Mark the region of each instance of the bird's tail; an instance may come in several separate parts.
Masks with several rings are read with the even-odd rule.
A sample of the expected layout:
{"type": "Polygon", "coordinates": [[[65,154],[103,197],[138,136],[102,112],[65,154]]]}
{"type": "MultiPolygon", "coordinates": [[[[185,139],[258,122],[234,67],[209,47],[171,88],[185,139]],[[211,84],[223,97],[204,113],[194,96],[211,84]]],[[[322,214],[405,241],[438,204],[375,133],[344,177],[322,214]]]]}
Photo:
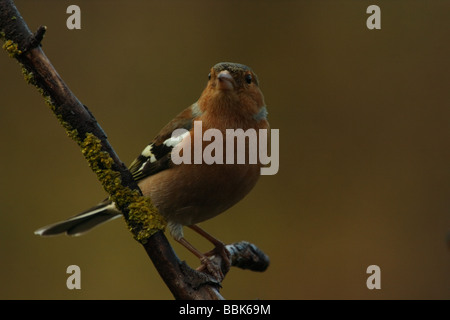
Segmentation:
{"type": "Polygon", "coordinates": [[[51,236],[63,233],[72,236],[78,236],[103,223],[116,218],[121,215],[120,211],[116,209],[115,204],[108,199],[92,208],[66,220],[43,227],[33,232],[37,235],[44,236],[51,236]]]}

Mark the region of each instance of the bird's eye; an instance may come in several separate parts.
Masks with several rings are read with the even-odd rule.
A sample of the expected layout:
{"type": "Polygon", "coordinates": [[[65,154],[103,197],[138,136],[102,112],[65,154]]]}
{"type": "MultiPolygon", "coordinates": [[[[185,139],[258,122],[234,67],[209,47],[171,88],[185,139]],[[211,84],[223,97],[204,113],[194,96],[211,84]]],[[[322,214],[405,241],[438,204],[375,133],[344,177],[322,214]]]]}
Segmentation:
{"type": "Polygon", "coordinates": [[[249,85],[252,81],[252,77],[251,74],[246,74],[245,76],[245,80],[249,85]]]}
{"type": "Polygon", "coordinates": [[[211,78],[211,73],[209,73],[208,76],[208,80],[212,79],[211,78]]]}

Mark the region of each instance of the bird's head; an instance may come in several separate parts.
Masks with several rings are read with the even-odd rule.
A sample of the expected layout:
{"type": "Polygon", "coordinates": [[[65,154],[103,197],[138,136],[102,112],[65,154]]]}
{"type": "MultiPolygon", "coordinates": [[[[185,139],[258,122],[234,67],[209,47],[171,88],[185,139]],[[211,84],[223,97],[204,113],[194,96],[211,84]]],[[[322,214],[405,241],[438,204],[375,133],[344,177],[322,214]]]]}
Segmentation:
{"type": "Polygon", "coordinates": [[[264,106],[264,98],[259,86],[258,78],[251,68],[243,64],[227,62],[221,62],[212,67],[208,76],[208,83],[199,100],[199,103],[205,102],[204,105],[226,105],[240,107],[244,106],[252,112],[257,112],[260,108],[264,106]]]}

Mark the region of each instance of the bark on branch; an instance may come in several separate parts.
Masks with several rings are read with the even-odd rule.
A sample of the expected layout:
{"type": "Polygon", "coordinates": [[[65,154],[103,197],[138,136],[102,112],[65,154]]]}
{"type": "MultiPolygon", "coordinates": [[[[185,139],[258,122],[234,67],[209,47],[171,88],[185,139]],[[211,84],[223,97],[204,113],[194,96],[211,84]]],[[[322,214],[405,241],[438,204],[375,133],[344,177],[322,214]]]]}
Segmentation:
{"type": "MultiPolygon", "coordinates": [[[[3,48],[21,64],[26,81],[36,86],[70,137],[78,143],[84,156],[107,192],[111,196],[123,213],[128,226],[133,235],[143,246],[164,281],[176,299],[223,299],[219,292],[220,283],[207,274],[192,269],[178,258],[169,243],[163,232],[165,223],[149,199],[144,196],[125,165],[119,158],[110,144],[105,133],[87,107],[80,102],[63,81],[43,51],[40,45],[47,27],[39,27],[36,33],[32,33],[16,8],[12,0],[0,0],[0,38],[4,41],[3,48]]],[[[267,268],[269,261],[267,256],[253,244],[243,242],[226,246],[231,256],[232,265],[242,268],[257,271],[263,271],[267,268]]],[[[219,255],[211,257],[220,266],[222,266],[219,255]]]]}

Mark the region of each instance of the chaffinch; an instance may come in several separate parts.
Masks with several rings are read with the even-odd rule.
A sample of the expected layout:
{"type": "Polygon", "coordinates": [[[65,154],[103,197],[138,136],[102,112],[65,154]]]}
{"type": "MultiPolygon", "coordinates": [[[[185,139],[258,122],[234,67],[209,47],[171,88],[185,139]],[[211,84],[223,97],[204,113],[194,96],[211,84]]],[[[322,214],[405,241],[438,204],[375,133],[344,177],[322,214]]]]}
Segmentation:
{"type": "MultiPolygon", "coordinates": [[[[256,183],[260,175],[261,163],[248,161],[243,164],[225,162],[219,163],[199,163],[194,160],[175,164],[173,160],[175,149],[178,156],[185,156],[190,151],[194,156],[196,137],[199,133],[194,125],[200,121],[202,132],[213,129],[225,136],[228,129],[254,129],[258,135],[260,129],[269,129],[266,107],[256,74],[247,66],[235,63],[221,62],[211,68],[207,85],[197,102],[183,111],[167,124],[154,139],[131,164],[129,169],[145,196],[149,196],[167,222],[170,233],[175,239],[201,259],[206,257],[184,239],[182,226],[188,226],[213,243],[216,247],[224,244],[195,225],[223,212],[238,202],[249,193],[256,183]],[[177,131],[182,133],[172,134],[177,131]]],[[[38,229],[35,234],[43,236],[55,235],[63,233],[73,236],[79,235],[102,223],[118,217],[122,214],[108,198],[94,207],[67,220],[38,229]]],[[[217,155],[230,156],[237,160],[236,145],[233,151],[224,145],[222,149],[216,148],[217,155]]],[[[218,141],[203,139],[201,148],[203,152],[207,146],[218,141]]],[[[254,149],[249,149],[249,143],[247,139],[244,147],[247,154],[254,149]]]]}

